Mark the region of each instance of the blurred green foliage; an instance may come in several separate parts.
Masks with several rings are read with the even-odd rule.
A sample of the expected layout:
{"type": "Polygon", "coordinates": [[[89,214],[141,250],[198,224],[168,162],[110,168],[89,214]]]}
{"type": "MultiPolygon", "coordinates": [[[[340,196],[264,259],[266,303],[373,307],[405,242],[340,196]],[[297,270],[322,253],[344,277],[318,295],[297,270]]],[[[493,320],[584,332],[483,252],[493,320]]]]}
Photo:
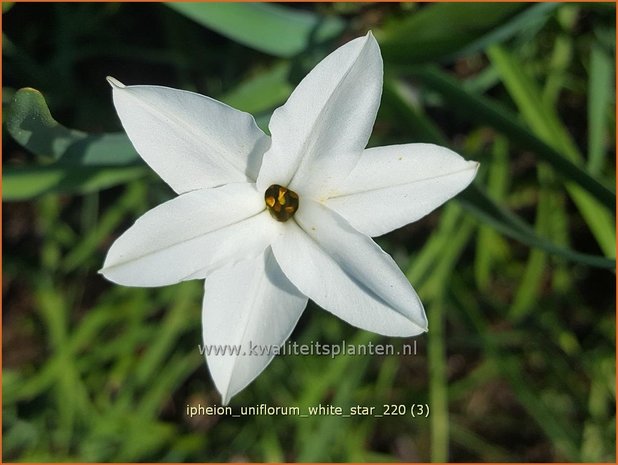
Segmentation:
{"type": "MultiPolygon", "coordinates": [[[[3,460],[13,461],[615,461],[615,4],[302,4],[294,5],[218,4],[3,4],[3,252],[3,460]],[[122,132],[104,76],[112,75],[130,84],[158,84],[198,91],[255,114],[264,129],[271,114],[312,66],[336,46],[370,29],[379,38],[385,61],[385,89],[371,145],[426,141],[440,143],[483,163],[474,187],[426,218],[377,240],[398,261],[426,304],[431,332],[417,339],[418,355],[331,358],[282,356],[232,402],[234,406],[262,404],[306,407],[328,402],[339,406],[428,403],[430,417],[187,417],[185,406],[220,402],[196,346],[200,343],[201,282],[190,282],[159,289],[136,289],[112,285],[96,274],[111,242],[141,214],[173,194],[140,160],[122,132]]],[[[292,337],[297,342],[411,343],[356,330],[310,304],[292,337]]]]}

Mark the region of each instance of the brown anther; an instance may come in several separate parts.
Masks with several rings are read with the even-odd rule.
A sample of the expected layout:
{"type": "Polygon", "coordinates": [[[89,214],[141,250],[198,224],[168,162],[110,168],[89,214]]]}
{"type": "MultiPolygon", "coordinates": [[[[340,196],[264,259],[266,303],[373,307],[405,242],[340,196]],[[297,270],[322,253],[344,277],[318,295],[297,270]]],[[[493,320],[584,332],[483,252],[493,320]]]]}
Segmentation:
{"type": "Polygon", "coordinates": [[[265,202],[272,217],[278,221],[284,222],[293,217],[299,206],[299,196],[294,192],[280,185],[274,184],[269,187],[265,192],[265,202]]]}

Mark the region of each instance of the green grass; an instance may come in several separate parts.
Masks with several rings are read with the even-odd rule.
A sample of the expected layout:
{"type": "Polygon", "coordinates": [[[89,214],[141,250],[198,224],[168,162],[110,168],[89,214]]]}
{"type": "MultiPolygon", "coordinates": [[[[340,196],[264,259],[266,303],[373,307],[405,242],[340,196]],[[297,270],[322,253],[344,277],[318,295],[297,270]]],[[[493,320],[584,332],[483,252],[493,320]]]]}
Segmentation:
{"type": "MultiPolygon", "coordinates": [[[[195,5],[187,9],[159,4],[16,4],[3,7],[3,154],[3,460],[19,462],[78,461],[381,461],[604,461],[615,462],[615,13],[614,4],[467,5],[463,4],[313,4],[267,8],[237,5],[230,12],[216,4],[217,25],[195,5]],[[430,332],[416,339],[418,354],[362,357],[277,357],[260,377],[231,401],[233,407],[258,405],[310,407],[325,403],[348,409],[354,406],[429,405],[430,416],[339,417],[309,416],[187,417],[186,405],[220,403],[197,345],[201,343],[201,281],[154,289],[127,288],[106,282],[97,272],[112,241],[149,208],[173,196],[171,190],[149,171],[128,145],[114,111],[106,74],[134,84],[160,84],[198,91],[254,113],[261,127],[316,61],[348,39],[365,33],[370,27],[384,48],[385,90],[370,145],[416,142],[437,142],[482,163],[474,187],[423,219],[377,240],[395,258],[420,295],[428,313],[430,332]],[[265,35],[262,19],[266,17],[272,26],[265,35]]],[[[310,303],[291,339],[299,342],[412,344],[412,340],[389,339],[351,327],[310,303]]]]}

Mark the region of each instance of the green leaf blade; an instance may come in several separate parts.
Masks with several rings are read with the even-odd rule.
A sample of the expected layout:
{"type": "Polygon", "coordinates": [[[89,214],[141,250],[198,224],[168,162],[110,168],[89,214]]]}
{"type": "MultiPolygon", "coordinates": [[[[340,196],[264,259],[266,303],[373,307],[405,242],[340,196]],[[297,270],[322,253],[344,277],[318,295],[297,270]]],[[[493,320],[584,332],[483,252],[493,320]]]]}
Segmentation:
{"type": "Polygon", "coordinates": [[[83,193],[92,192],[130,181],[146,175],[149,169],[144,165],[116,167],[91,166],[87,167],[69,166],[62,166],[55,164],[41,166],[27,167],[3,167],[2,201],[14,201],[25,200],[49,193],[83,193]]]}
{"type": "Polygon", "coordinates": [[[65,164],[97,165],[126,165],[141,160],[125,133],[95,134],[88,134],[84,132],[67,128],[62,125],[53,118],[44,97],[38,90],[30,88],[22,88],[16,92],[8,109],[6,119],[6,126],[9,133],[18,143],[35,154],[65,164]]]}
{"type": "Polygon", "coordinates": [[[237,42],[262,52],[281,57],[292,57],[306,49],[314,42],[318,43],[335,37],[344,30],[344,22],[337,17],[323,17],[313,13],[273,4],[249,3],[179,3],[166,3],[169,7],[198,23],[215,31],[237,42]]]}
{"type": "Polygon", "coordinates": [[[525,5],[513,3],[480,3],[470,4],[448,3],[440,3],[427,6],[415,14],[401,21],[394,22],[386,26],[379,36],[382,52],[386,62],[406,64],[440,60],[474,44],[509,21],[512,17],[523,9],[525,5]]]}

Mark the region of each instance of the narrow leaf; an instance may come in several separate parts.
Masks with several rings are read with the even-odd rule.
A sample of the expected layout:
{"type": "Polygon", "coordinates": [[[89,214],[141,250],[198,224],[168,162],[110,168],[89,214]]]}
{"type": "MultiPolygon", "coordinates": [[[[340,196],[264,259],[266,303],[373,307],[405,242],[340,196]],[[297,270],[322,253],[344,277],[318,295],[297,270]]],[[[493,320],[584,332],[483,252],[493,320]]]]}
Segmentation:
{"type": "Polygon", "coordinates": [[[323,17],[314,13],[273,4],[253,3],[176,3],[166,3],[166,5],[196,22],[213,30],[233,40],[262,52],[281,57],[291,57],[305,50],[313,43],[319,43],[335,37],[343,31],[344,22],[336,17],[323,17]]]}
{"type": "Polygon", "coordinates": [[[526,5],[514,3],[437,3],[426,7],[400,21],[394,21],[386,26],[378,36],[385,61],[393,63],[414,63],[438,60],[470,46],[508,22],[516,13],[524,9],[526,5]]]}
{"type": "Polygon", "coordinates": [[[597,175],[601,172],[605,164],[606,152],[607,124],[607,117],[610,106],[614,99],[613,61],[607,53],[598,45],[594,45],[591,50],[588,90],[589,97],[588,104],[588,156],[587,167],[590,173],[597,175]]]}
{"type": "Polygon", "coordinates": [[[287,63],[281,63],[268,70],[251,77],[244,81],[229,93],[221,97],[221,101],[235,108],[249,113],[254,114],[269,110],[283,103],[289,96],[293,90],[293,86],[288,80],[288,76],[290,72],[290,65],[287,63]]]}
{"type": "Polygon", "coordinates": [[[2,193],[3,201],[10,201],[23,200],[49,193],[80,193],[91,192],[127,182],[147,174],[149,169],[145,166],[109,167],[96,166],[92,167],[60,166],[56,164],[33,167],[3,167],[3,182],[2,193]]]}
{"type": "MultiPolygon", "coordinates": [[[[457,200],[471,213],[484,223],[502,233],[531,247],[538,247],[550,253],[558,255],[573,261],[604,268],[615,268],[615,260],[607,259],[602,257],[580,253],[567,248],[558,246],[547,240],[538,236],[532,227],[514,213],[498,205],[477,185],[473,184],[457,196],[457,200]]],[[[400,121],[405,122],[406,127],[411,126],[419,130],[423,141],[448,146],[448,142],[437,126],[424,117],[419,115],[405,99],[401,89],[401,85],[397,81],[387,80],[385,84],[385,99],[389,102],[389,106],[400,121]],[[420,120],[424,120],[422,124],[418,124],[420,120]]],[[[478,110],[468,102],[469,106],[478,110]]],[[[470,116],[476,112],[469,112],[470,116]]]]}
{"type": "MultiPolygon", "coordinates": [[[[577,165],[583,164],[583,157],[558,115],[557,110],[552,106],[544,104],[541,92],[537,84],[524,70],[523,64],[517,60],[515,56],[499,46],[493,46],[488,51],[488,55],[500,74],[506,87],[528,125],[539,138],[562,154],[562,159],[577,165]]],[[[567,182],[566,188],[605,255],[609,257],[615,257],[615,221],[611,214],[591,196],[579,186],[567,182]]],[[[577,168],[581,173],[585,173],[584,168],[577,168]]]]}
{"type": "Polygon", "coordinates": [[[615,193],[600,183],[574,163],[564,157],[561,153],[533,134],[518,120],[517,115],[496,102],[485,97],[467,92],[458,81],[433,67],[415,67],[408,70],[410,74],[419,79],[422,83],[440,93],[452,108],[468,121],[473,121],[491,126],[507,135],[512,142],[520,147],[533,151],[539,158],[551,164],[554,169],[564,177],[578,184],[611,210],[615,210],[616,202],[615,193]]]}
{"type": "Polygon", "coordinates": [[[42,94],[37,90],[30,88],[23,88],[16,92],[8,109],[6,117],[6,124],[8,132],[18,143],[37,155],[47,157],[64,164],[102,165],[126,165],[140,160],[129,140],[124,133],[93,135],[64,127],[53,118],[42,94]]]}
{"type": "Polygon", "coordinates": [[[538,236],[530,226],[515,214],[494,203],[482,190],[475,185],[471,185],[463,192],[457,198],[464,208],[480,220],[506,235],[531,247],[536,247],[569,260],[596,267],[611,269],[615,269],[615,260],[593,255],[577,252],[567,248],[559,246],[545,239],[538,236]]]}

